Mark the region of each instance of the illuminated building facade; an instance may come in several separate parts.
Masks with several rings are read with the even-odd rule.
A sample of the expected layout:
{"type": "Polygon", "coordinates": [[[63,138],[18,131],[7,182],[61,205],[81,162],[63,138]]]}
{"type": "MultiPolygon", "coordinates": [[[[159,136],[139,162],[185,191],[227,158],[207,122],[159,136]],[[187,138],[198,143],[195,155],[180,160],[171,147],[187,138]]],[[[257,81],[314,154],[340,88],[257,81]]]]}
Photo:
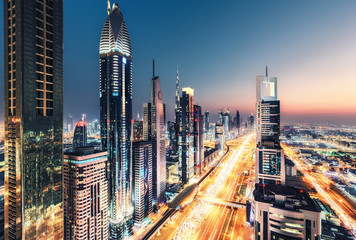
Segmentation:
{"type": "Polygon", "coordinates": [[[5,175],[5,239],[40,239],[63,238],[63,197],[62,193],[63,137],[63,0],[28,0],[24,1],[6,0],[3,5],[4,23],[4,63],[5,147],[5,164],[7,168],[5,175]]]}
{"type": "Polygon", "coordinates": [[[86,239],[90,240],[99,239],[103,240],[108,239],[108,184],[106,174],[107,152],[95,151],[93,147],[79,147],[73,152],[64,155],[63,179],[64,185],[64,239],[68,240],[73,239],[86,239]]]}
{"type": "Polygon", "coordinates": [[[321,233],[321,219],[322,217],[320,209],[307,193],[303,191],[290,186],[274,185],[256,184],[254,194],[253,210],[254,212],[254,235],[256,240],[270,240],[277,239],[300,240],[308,240],[320,239],[321,233]]]}
{"type": "Polygon", "coordinates": [[[142,141],[143,139],[143,121],[137,120],[136,119],[133,123],[133,141],[142,141]]]}
{"type": "Polygon", "coordinates": [[[143,221],[152,211],[152,148],[152,143],[149,141],[145,142],[139,141],[139,142],[133,142],[133,192],[134,214],[134,222],[140,225],[143,221]]]}
{"type": "Polygon", "coordinates": [[[204,167],[204,115],[202,114],[202,110],[201,106],[195,105],[194,106],[194,114],[193,112],[194,118],[193,128],[194,142],[194,174],[199,176],[202,172],[202,170],[204,167]]]}
{"type": "Polygon", "coordinates": [[[279,135],[280,133],[280,104],[277,98],[277,77],[268,77],[268,72],[266,68],[266,76],[257,76],[256,81],[257,90],[256,101],[256,141],[257,145],[256,150],[256,168],[255,181],[256,183],[271,184],[285,184],[286,178],[285,170],[286,172],[285,163],[284,152],[280,145],[279,135]]]}
{"type": "Polygon", "coordinates": [[[194,176],[194,141],[193,130],[194,124],[193,126],[194,118],[194,90],[188,87],[182,89],[182,95],[180,98],[180,109],[179,130],[178,143],[179,149],[178,153],[179,157],[179,167],[182,183],[188,183],[190,179],[194,176]]]}
{"type": "Polygon", "coordinates": [[[108,16],[103,28],[100,41],[100,120],[101,140],[102,150],[108,152],[108,165],[107,172],[109,191],[109,231],[111,239],[118,239],[131,235],[133,208],[131,198],[131,177],[132,172],[131,159],[132,91],[132,67],[131,44],[128,31],[118,4],[114,3],[112,8],[108,5],[108,16]]]}
{"type": "Polygon", "coordinates": [[[87,146],[87,123],[85,119],[85,115],[83,115],[82,119],[78,122],[76,126],[74,131],[73,142],[73,150],[74,150],[78,147],[82,147],[87,146]]]}
{"type": "Polygon", "coordinates": [[[206,140],[210,139],[209,135],[210,131],[209,132],[210,128],[210,114],[208,110],[205,113],[205,128],[204,132],[205,138],[206,140]]]}
{"type": "Polygon", "coordinates": [[[159,77],[156,77],[154,71],[154,60],[153,62],[153,77],[151,81],[151,130],[152,152],[152,174],[153,196],[153,204],[155,208],[159,208],[159,205],[165,201],[166,179],[166,156],[165,135],[166,131],[165,120],[165,116],[163,100],[163,96],[160,85],[160,81],[159,77]]]}
{"type": "Polygon", "coordinates": [[[150,141],[151,139],[151,133],[152,135],[151,128],[151,103],[143,103],[143,141],[150,141]]]}

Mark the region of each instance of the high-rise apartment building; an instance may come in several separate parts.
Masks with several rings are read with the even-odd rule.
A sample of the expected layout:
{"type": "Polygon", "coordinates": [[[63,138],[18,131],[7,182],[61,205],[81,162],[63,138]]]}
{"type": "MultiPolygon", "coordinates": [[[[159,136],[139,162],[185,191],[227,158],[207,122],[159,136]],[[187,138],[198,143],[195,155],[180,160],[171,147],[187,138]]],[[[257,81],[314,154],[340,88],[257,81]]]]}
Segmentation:
{"type": "Polygon", "coordinates": [[[63,197],[62,193],[63,135],[63,0],[21,0],[6,0],[3,5],[4,23],[4,65],[5,133],[5,160],[7,168],[5,175],[5,239],[58,239],[63,238],[63,197]]]}
{"type": "Polygon", "coordinates": [[[194,174],[199,176],[202,172],[202,170],[204,167],[204,115],[202,114],[202,110],[201,106],[197,105],[194,105],[194,114],[193,112],[194,118],[193,128],[194,142],[194,174]]]}
{"type": "Polygon", "coordinates": [[[142,224],[143,220],[152,212],[152,153],[152,144],[149,140],[148,142],[139,141],[133,143],[133,191],[134,215],[134,222],[139,225],[142,224]]]}
{"type": "Polygon", "coordinates": [[[165,201],[166,177],[166,156],[165,135],[166,131],[164,111],[163,96],[160,85],[160,78],[155,76],[154,67],[154,60],[153,62],[153,77],[151,81],[151,130],[152,152],[152,174],[153,196],[153,203],[156,208],[159,208],[159,205],[165,201]]]}
{"type": "Polygon", "coordinates": [[[266,68],[266,76],[257,76],[256,81],[257,90],[256,103],[256,141],[257,145],[256,150],[256,166],[255,183],[273,184],[280,183],[285,185],[285,161],[283,149],[281,148],[279,139],[280,129],[280,107],[279,100],[277,100],[277,77],[268,77],[268,72],[266,68]]]}
{"type": "Polygon", "coordinates": [[[100,118],[101,141],[102,150],[108,152],[108,166],[107,171],[109,191],[109,213],[110,239],[119,239],[125,236],[129,236],[131,232],[133,209],[131,198],[131,176],[132,172],[131,159],[131,137],[132,103],[132,65],[131,44],[129,35],[126,24],[124,20],[118,4],[114,3],[112,7],[108,6],[108,15],[101,34],[100,45],[100,118]]]}
{"type": "Polygon", "coordinates": [[[208,109],[205,113],[205,133],[207,134],[209,133],[210,121],[210,115],[208,109]]]}
{"type": "Polygon", "coordinates": [[[182,183],[188,183],[190,179],[194,176],[194,141],[193,130],[194,124],[193,126],[194,118],[194,90],[188,87],[182,89],[182,95],[180,98],[180,109],[179,130],[178,143],[179,149],[178,153],[179,157],[179,167],[181,178],[182,183]]]}
{"type": "Polygon", "coordinates": [[[74,131],[73,140],[73,150],[74,150],[78,147],[82,147],[87,146],[87,123],[85,119],[85,115],[83,115],[82,118],[77,124],[74,131]]]}
{"type": "Polygon", "coordinates": [[[108,239],[108,184],[106,176],[107,152],[99,151],[94,150],[94,147],[78,147],[75,151],[64,155],[63,179],[64,185],[64,239],[68,240],[73,239],[85,239],[92,240],[97,239],[104,240],[108,239]]]}

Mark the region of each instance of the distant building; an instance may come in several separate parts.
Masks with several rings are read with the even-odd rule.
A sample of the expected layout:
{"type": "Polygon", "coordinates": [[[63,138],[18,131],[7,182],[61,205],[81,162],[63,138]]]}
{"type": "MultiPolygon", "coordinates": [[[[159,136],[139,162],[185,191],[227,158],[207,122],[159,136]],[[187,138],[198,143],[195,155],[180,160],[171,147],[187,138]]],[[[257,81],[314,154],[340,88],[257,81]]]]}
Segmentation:
{"type": "Polygon", "coordinates": [[[234,119],[234,126],[237,131],[237,134],[241,134],[240,130],[241,126],[241,121],[240,114],[238,110],[236,110],[236,115],[234,119]]]}
{"type": "Polygon", "coordinates": [[[201,106],[195,105],[194,106],[194,123],[193,127],[194,139],[194,174],[199,176],[201,173],[204,166],[204,115],[202,114],[202,110],[201,106]]]}
{"type": "Polygon", "coordinates": [[[134,207],[134,222],[139,225],[143,223],[142,222],[152,211],[152,148],[152,144],[150,141],[146,142],[139,141],[133,143],[133,174],[132,172],[133,180],[133,198],[132,196],[134,207]]]}
{"type": "Polygon", "coordinates": [[[205,134],[207,135],[209,134],[210,126],[210,115],[208,109],[205,113],[205,134]]]}
{"type": "Polygon", "coordinates": [[[138,120],[134,120],[133,125],[133,141],[142,141],[143,139],[143,121],[138,120]]]}
{"type": "Polygon", "coordinates": [[[215,138],[218,142],[218,146],[217,146],[219,150],[219,154],[222,154],[224,149],[225,141],[224,126],[219,124],[216,124],[215,127],[215,138]]]}
{"type": "Polygon", "coordinates": [[[308,239],[312,240],[316,239],[320,239],[321,233],[321,221],[322,215],[320,209],[310,197],[307,193],[302,190],[297,189],[291,186],[274,185],[256,184],[254,194],[254,198],[253,209],[255,218],[254,219],[254,235],[256,240],[261,240],[265,239],[271,240],[276,239],[297,240],[308,239]]]}
{"type": "Polygon", "coordinates": [[[82,118],[77,124],[74,131],[73,140],[73,151],[77,148],[87,146],[87,131],[88,133],[87,127],[87,123],[85,119],[85,115],[83,115],[82,118]]]}
{"type": "Polygon", "coordinates": [[[194,90],[188,87],[182,89],[182,95],[180,99],[180,110],[181,108],[179,123],[179,139],[178,143],[179,147],[179,166],[181,177],[182,183],[188,183],[190,179],[194,176],[194,141],[193,130],[194,124],[193,126],[194,116],[194,90]]]}
{"type": "Polygon", "coordinates": [[[95,151],[93,147],[81,147],[72,152],[64,155],[63,179],[64,203],[64,239],[68,240],[73,239],[108,239],[108,184],[106,176],[107,152],[99,151],[95,151]]]}
{"type": "Polygon", "coordinates": [[[151,103],[143,103],[143,141],[150,141],[152,136],[152,132],[151,127],[152,126],[151,119],[152,116],[151,111],[151,103]]]}

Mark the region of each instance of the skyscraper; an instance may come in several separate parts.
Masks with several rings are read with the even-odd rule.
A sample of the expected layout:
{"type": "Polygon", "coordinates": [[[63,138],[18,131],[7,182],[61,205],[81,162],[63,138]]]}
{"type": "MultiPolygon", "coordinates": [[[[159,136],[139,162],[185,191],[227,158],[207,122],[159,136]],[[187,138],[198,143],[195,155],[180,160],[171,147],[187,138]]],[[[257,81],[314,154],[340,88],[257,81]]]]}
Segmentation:
{"type": "Polygon", "coordinates": [[[240,114],[238,110],[236,110],[235,122],[234,123],[236,130],[237,128],[237,133],[240,134],[240,129],[241,121],[240,114]]]}
{"type": "Polygon", "coordinates": [[[133,143],[133,190],[134,214],[134,222],[140,225],[145,218],[152,212],[152,144],[149,140],[148,142],[139,141],[133,143]]]}
{"type": "Polygon", "coordinates": [[[210,121],[209,111],[207,110],[205,113],[205,131],[207,135],[209,133],[210,121]]]}
{"type": "Polygon", "coordinates": [[[83,115],[82,118],[77,124],[75,128],[73,139],[73,151],[78,147],[83,147],[87,145],[87,123],[85,119],[85,115],[83,115]]]}
{"type": "Polygon", "coordinates": [[[151,103],[143,103],[143,141],[150,141],[152,136],[151,123],[151,103]]]}
{"type": "Polygon", "coordinates": [[[176,89],[175,104],[175,119],[177,119],[177,115],[179,110],[180,103],[179,105],[179,75],[178,68],[177,66],[177,70],[176,85],[176,89]]]}
{"type": "Polygon", "coordinates": [[[5,239],[38,239],[63,238],[63,201],[62,197],[63,133],[63,0],[38,1],[34,0],[19,1],[9,0],[3,3],[4,17],[4,77],[5,85],[4,89],[5,109],[5,162],[8,167],[5,176],[5,239]]]}
{"type": "Polygon", "coordinates": [[[256,103],[256,141],[257,145],[256,150],[256,166],[255,183],[274,184],[278,183],[285,184],[285,165],[284,152],[280,145],[279,137],[280,129],[280,109],[279,100],[277,100],[277,77],[268,77],[268,72],[266,68],[266,76],[257,76],[256,81],[257,88],[256,103]]]}
{"type": "Polygon", "coordinates": [[[127,28],[118,4],[114,3],[112,8],[108,5],[108,16],[103,28],[100,41],[100,119],[101,139],[102,151],[108,151],[108,165],[107,172],[109,187],[109,215],[110,239],[118,239],[131,234],[131,229],[133,210],[131,199],[131,131],[132,109],[132,67],[131,44],[127,28]]]}
{"type": "Polygon", "coordinates": [[[75,239],[86,239],[90,240],[99,239],[103,240],[108,238],[108,184],[106,174],[107,152],[97,151],[92,147],[78,147],[75,151],[64,155],[63,179],[64,183],[64,219],[65,231],[64,235],[66,240],[75,239]]]}
{"type": "Polygon", "coordinates": [[[152,151],[152,170],[153,178],[152,176],[153,190],[153,202],[154,206],[158,207],[165,199],[166,179],[166,158],[165,137],[166,129],[165,125],[163,100],[163,96],[160,85],[160,78],[155,76],[155,72],[154,59],[153,61],[153,77],[151,81],[151,129],[152,151]]]}
{"type": "Polygon", "coordinates": [[[199,176],[201,173],[204,166],[204,148],[203,144],[204,140],[203,138],[204,136],[204,115],[202,114],[202,110],[201,106],[197,105],[194,105],[194,122],[193,126],[194,144],[194,174],[199,176]]]}
{"type": "Polygon", "coordinates": [[[178,126],[179,132],[178,143],[179,149],[178,153],[179,157],[179,167],[182,183],[188,183],[190,179],[194,176],[194,146],[193,127],[194,115],[193,117],[194,109],[194,90],[188,87],[182,89],[182,95],[180,99],[180,106],[181,112],[180,110],[179,128],[178,126]]]}

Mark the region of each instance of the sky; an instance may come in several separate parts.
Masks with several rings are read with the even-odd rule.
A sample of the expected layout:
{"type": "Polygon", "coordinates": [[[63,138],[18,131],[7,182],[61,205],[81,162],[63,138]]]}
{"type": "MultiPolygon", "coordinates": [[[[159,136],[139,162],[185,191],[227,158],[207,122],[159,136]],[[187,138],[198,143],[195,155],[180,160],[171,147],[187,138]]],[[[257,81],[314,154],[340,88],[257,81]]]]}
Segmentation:
{"type": "MultiPolygon", "coordinates": [[[[278,77],[278,97],[281,102],[281,122],[323,122],[356,124],[356,0],[288,0],[226,0],[222,1],[212,0],[197,1],[183,0],[178,1],[170,0],[119,0],[119,4],[129,31],[133,53],[133,109],[134,117],[141,112],[142,103],[150,100],[150,80],[152,76],[152,58],[156,63],[156,74],[160,76],[164,102],[167,104],[167,118],[172,121],[174,108],[176,71],[179,68],[181,86],[195,88],[194,101],[210,112],[212,120],[216,120],[218,111],[228,109],[234,114],[238,108],[244,118],[255,111],[256,75],[264,74],[266,65],[269,69],[269,75],[278,77]]],[[[78,122],[82,113],[86,113],[89,121],[99,118],[99,43],[102,28],[107,17],[107,0],[64,0],[64,114],[71,113],[78,122]]],[[[3,84],[0,84],[0,92],[3,93],[3,84]]],[[[3,120],[3,111],[1,107],[0,116],[3,120]]],[[[3,46],[3,35],[0,40],[0,45],[3,46]]],[[[0,76],[4,76],[2,66],[0,76]]],[[[3,94],[0,103],[3,107],[3,94]]],[[[4,59],[0,58],[1,66],[4,59]]],[[[1,3],[1,15],[3,11],[1,3]]]]}

